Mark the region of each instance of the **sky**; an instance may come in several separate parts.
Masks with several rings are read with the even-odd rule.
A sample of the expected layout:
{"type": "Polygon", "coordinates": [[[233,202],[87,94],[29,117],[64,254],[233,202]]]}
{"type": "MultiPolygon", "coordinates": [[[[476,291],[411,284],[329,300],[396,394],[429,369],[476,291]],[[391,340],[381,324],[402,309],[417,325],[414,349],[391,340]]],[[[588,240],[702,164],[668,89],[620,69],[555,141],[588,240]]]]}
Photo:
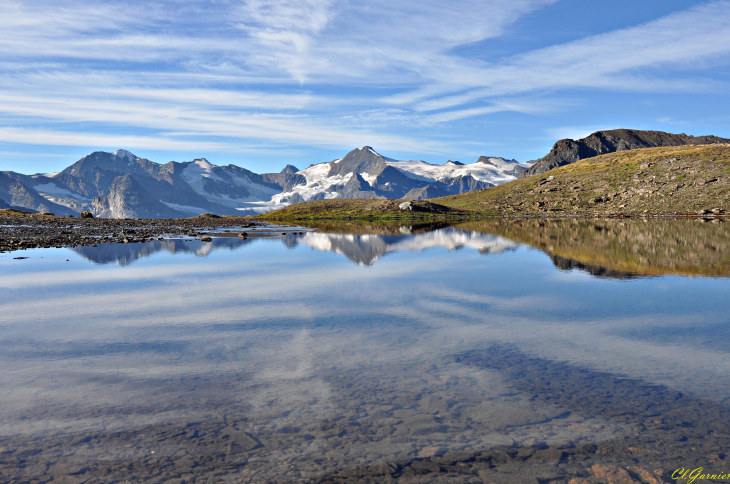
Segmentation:
{"type": "Polygon", "coordinates": [[[558,138],[581,138],[599,129],[628,128],[730,137],[730,0],[703,2],[685,0],[588,2],[584,0],[357,0],[224,0],[196,1],[4,0],[0,4],[0,169],[31,173],[59,171],[90,152],[125,149],[156,162],[187,161],[203,156],[216,165],[234,164],[259,172],[278,171],[289,163],[300,168],[338,158],[354,148],[368,145],[395,159],[418,159],[440,164],[450,159],[470,163],[483,154],[527,161],[544,156],[558,138]]]}

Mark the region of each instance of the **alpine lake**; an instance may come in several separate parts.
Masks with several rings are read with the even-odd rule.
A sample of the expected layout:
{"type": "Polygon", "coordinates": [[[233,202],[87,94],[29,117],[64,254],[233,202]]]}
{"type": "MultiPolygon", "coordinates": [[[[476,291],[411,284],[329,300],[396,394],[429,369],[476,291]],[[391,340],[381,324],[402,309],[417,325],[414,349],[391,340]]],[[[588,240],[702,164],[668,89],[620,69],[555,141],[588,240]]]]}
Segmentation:
{"type": "Polygon", "coordinates": [[[78,483],[143,482],[160,483],[399,482],[577,484],[690,482],[690,475],[730,475],[730,220],[522,220],[494,219],[448,225],[324,224],[287,230],[275,236],[241,239],[222,233],[208,242],[183,237],[140,243],[25,250],[0,255],[0,483],[78,483]]]}

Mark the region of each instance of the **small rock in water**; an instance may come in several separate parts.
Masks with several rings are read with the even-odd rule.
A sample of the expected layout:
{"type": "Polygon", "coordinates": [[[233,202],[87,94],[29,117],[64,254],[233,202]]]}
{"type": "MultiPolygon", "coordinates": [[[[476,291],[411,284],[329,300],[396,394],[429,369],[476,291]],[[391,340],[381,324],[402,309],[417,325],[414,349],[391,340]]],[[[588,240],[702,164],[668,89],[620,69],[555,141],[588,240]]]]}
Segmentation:
{"type": "Polygon", "coordinates": [[[207,236],[199,239],[200,241],[205,242],[212,242],[212,238],[207,236]]]}
{"type": "Polygon", "coordinates": [[[411,202],[404,202],[400,204],[399,207],[402,210],[413,210],[413,203],[411,202]]]}
{"type": "Polygon", "coordinates": [[[238,237],[242,239],[248,238],[247,237],[248,234],[246,232],[242,232],[238,234],[238,237]]]}
{"type": "Polygon", "coordinates": [[[432,447],[426,447],[422,449],[418,452],[417,456],[421,458],[438,457],[444,455],[446,450],[444,447],[438,447],[434,446],[432,447]]]}

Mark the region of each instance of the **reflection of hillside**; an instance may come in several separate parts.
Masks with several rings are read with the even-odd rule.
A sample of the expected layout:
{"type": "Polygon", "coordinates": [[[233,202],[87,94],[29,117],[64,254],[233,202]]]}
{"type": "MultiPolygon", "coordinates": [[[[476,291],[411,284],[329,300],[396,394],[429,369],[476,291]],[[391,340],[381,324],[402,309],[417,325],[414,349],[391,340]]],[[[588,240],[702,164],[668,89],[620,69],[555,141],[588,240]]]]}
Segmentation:
{"type": "MultiPolygon", "coordinates": [[[[583,219],[537,220],[492,219],[464,223],[451,227],[440,225],[413,226],[366,224],[320,226],[321,230],[299,234],[293,232],[276,238],[291,249],[302,243],[319,250],[339,253],[358,264],[371,265],[389,252],[418,251],[439,247],[448,249],[471,248],[483,254],[515,249],[520,242],[546,251],[557,268],[565,270],[577,269],[595,276],[625,279],[638,276],[672,275],[730,276],[730,228],[726,222],[706,223],[696,220],[593,220],[583,219]]],[[[203,256],[217,249],[233,250],[253,242],[254,239],[239,239],[235,237],[214,237],[212,242],[201,242],[197,240],[169,240],[130,244],[101,244],[97,247],[79,247],[74,250],[88,260],[99,264],[116,263],[124,266],[156,252],[185,253],[203,256]]]]}
{"type": "Polygon", "coordinates": [[[391,235],[369,234],[360,235],[316,232],[310,232],[302,236],[300,240],[315,249],[343,254],[355,263],[366,265],[370,265],[387,253],[407,251],[421,251],[432,248],[441,247],[451,250],[463,248],[470,248],[478,250],[481,254],[492,253],[498,253],[516,248],[517,244],[502,237],[478,232],[447,228],[435,230],[425,233],[411,234],[411,227],[400,227],[400,235],[391,235]]]}
{"type": "Polygon", "coordinates": [[[226,249],[233,250],[251,242],[252,239],[224,238],[214,238],[212,242],[202,242],[198,240],[168,240],[126,244],[100,244],[96,247],[88,246],[77,247],[73,249],[86,259],[97,264],[103,264],[116,263],[122,266],[126,266],[138,259],[147,257],[154,253],[164,251],[174,254],[181,253],[194,254],[200,256],[205,256],[217,249],[226,249]]]}
{"type": "Polygon", "coordinates": [[[724,222],[709,223],[698,220],[643,220],[609,219],[593,220],[587,219],[527,220],[494,219],[460,224],[458,228],[487,232],[537,247],[551,256],[556,266],[563,269],[578,268],[595,275],[621,278],[633,276],[674,275],[730,276],[730,227],[724,222]]]}

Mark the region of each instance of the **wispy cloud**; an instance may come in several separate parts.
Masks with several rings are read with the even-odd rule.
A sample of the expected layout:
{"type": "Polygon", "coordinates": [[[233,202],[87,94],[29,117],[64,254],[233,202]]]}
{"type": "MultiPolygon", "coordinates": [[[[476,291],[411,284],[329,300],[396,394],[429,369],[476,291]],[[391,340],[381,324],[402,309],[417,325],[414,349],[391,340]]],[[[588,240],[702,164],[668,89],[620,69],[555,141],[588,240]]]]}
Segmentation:
{"type": "Polygon", "coordinates": [[[454,48],[503,36],[517,20],[551,4],[557,0],[469,0],[455,4],[441,0],[393,2],[341,0],[248,0],[233,2],[92,2],[81,0],[62,2],[9,0],[0,4],[0,125],[6,138],[17,133],[14,143],[51,144],[113,140],[112,147],[135,141],[135,148],[158,142],[163,146],[215,146],[223,150],[260,143],[341,148],[373,143],[386,150],[444,153],[450,148],[429,135],[414,134],[419,128],[508,111],[534,115],[563,108],[553,94],[571,89],[684,92],[717,89],[725,82],[702,74],[708,65],[730,59],[730,0],[707,3],[642,24],[509,56],[494,62],[457,53],[454,48]],[[94,122],[102,126],[103,134],[95,133],[94,122]]]}

